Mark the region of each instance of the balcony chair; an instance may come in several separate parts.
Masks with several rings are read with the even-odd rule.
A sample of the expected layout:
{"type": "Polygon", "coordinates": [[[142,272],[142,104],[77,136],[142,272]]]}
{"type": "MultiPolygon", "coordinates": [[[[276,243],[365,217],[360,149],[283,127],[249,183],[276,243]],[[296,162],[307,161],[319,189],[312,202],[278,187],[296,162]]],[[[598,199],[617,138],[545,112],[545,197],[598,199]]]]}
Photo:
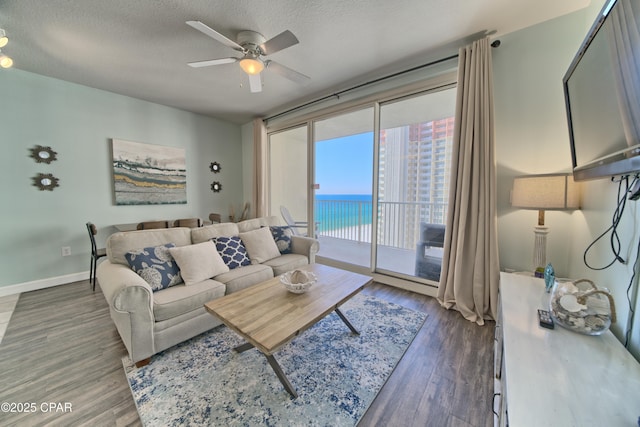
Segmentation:
{"type": "Polygon", "coordinates": [[[291,229],[294,235],[305,236],[308,228],[308,222],[294,221],[288,209],[284,206],[280,206],[281,214],[285,222],[291,229]]]}
{"type": "Polygon", "coordinates": [[[420,224],[420,240],[416,246],[415,276],[438,282],[440,279],[442,260],[442,255],[441,251],[434,250],[431,248],[442,248],[444,243],[445,225],[439,224],[423,223],[420,224]]]}
{"type": "Polygon", "coordinates": [[[139,230],[155,229],[164,228],[169,228],[169,221],[163,220],[165,221],[149,221],[138,223],[136,229],[139,230]]]}
{"type": "Polygon", "coordinates": [[[99,258],[106,256],[106,248],[97,248],[95,239],[95,235],[97,235],[97,229],[95,225],[91,222],[87,222],[86,225],[90,239],[91,247],[90,274],[89,280],[92,285],[93,292],[95,291],[96,279],[96,272],[97,262],[99,258]]]}
{"type": "Polygon", "coordinates": [[[199,218],[189,218],[185,219],[178,219],[173,222],[173,227],[182,227],[197,228],[202,226],[203,224],[201,219],[199,218]]]}

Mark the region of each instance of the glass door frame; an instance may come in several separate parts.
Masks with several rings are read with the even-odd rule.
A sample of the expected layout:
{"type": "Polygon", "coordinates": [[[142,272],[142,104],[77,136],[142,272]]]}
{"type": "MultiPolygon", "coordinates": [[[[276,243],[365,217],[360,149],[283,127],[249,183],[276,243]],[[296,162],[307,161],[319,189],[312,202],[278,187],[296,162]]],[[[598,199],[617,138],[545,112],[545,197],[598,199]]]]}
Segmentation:
{"type": "MultiPolygon", "coordinates": [[[[307,160],[305,177],[306,181],[304,185],[305,191],[305,197],[308,199],[309,189],[309,184],[310,180],[309,175],[309,157],[308,147],[309,129],[310,123],[306,122],[302,122],[297,124],[277,129],[267,134],[267,169],[268,184],[267,182],[268,191],[266,199],[267,201],[268,211],[270,215],[279,217],[282,221],[283,220],[280,209],[275,207],[273,197],[274,193],[273,188],[274,183],[272,155],[273,144],[272,137],[281,134],[299,129],[306,128],[306,134],[304,143],[307,160]]],[[[306,210],[306,216],[305,220],[309,221],[309,208],[310,208],[308,200],[307,200],[305,208],[306,210]]],[[[308,225],[307,235],[313,235],[308,233],[313,232],[311,231],[308,225]]],[[[307,225],[312,224],[312,222],[308,222],[307,225]]],[[[311,217],[313,214],[311,211],[311,217]]]]}
{"type": "MultiPolygon", "coordinates": [[[[380,182],[381,178],[380,167],[380,154],[381,146],[380,141],[384,121],[389,119],[382,117],[384,108],[391,105],[430,96],[456,88],[456,82],[449,84],[417,91],[399,96],[390,97],[377,103],[376,108],[376,135],[375,176],[376,182],[375,197],[376,201],[375,208],[379,214],[375,217],[376,225],[376,238],[375,253],[371,254],[377,258],[371,262],[376,267],[374,272],[415,282],[431,286],[435,283],[437,288],[437,281],[433,279],[421,277],[416,274],[407,273],[387,269],[395,266],[387,264],[387,267],[381,267],[377,255],[381,248],[387,246],[378,238],[381,234],[384,241],[386,235],[380,231],[380,212],[382,212],[380,193],[380,182]]],[[[385,193],[383,193],[383,198],[382,203],[389,202],[384,200],[385,193]]],[[[397,115],[391,114],[392,121],[397,115]]],[[[455,102],[455,93],[453,98],[447,97],[455,102]]],[[[410,250],[405,246],[402,250],[410,250]]],[[[415,258],[417,263],[417,254],[414,254],[415,258]]],[[[408,224],[402,223],[403,228],[408,224]]],[[[382,223],[383,228],[387,227],[382,223]]],[[[455,105],[451,107],[455,110],[455,105]]],[[[417,247],[413,249],[417,252],[417,247]]],[[[423,219],[420,214],[421,222],[423,219]]],[[[405,236],[411,236],[410,233],[405,236]]],[[[406,265],[400,268],[406,268],[406,265]]],[[[443,101],[442,105],[446,105],[443,101]]]]}
{"type": "MultiPolygon", "coordinates": [[[[398,100],[445,89],[457,87],[457,72],[451,71],[433,77],[423,81],[366,97],[358,101],[349,102],[339,105],[311,112],[301,117],[271,128],[267,125],[267,134],[269,142],[271,134],[302,126],[307,126],[307,211],[308,233],[313,233],[314,216],[315,168],[315,153],[314,146],[315,122],[362,108],[373,107],[374,115],[374,153],[372,201],[373,205],[372,213],[371,260],[367,272],[373,274],[380,274],[386,276],[433,287],[433,283],[422,278],[377,268],[378,236],[378,220],[377,207],[379,202],[378,195],[379,186],[380,110],[382,105],[398,100]]],[[[363,267],[349,263],[356,271],[363,267]]],[[[269,196],[269,206],[271,210],[271,201],[269,196]]],[[[269,183],[269,192],[271,192],[271,183],[269,183]]],[[[272,211],[270,215],[278,215],[272,211]]],[[[271,164],[269,159],[269,169],[271,164]]]]}
{"type": "MultiPolygon", "coordinates": [[[[311,178],[313,183],[308,198],[311,201],[315,204],[316,199],[315,196],[316,187],[319,183],[314,182],[316,178],[317,152],[317,143],[324,141],[325,139],[320,140],[316,140],[317,132],[322,122],[326,122],[344,116],[355,121],[356,124],[349,129],[351,133],[347,133],[347,135],[336,135],[334,138],[342,138],[371,132],[372,136],[375,137],[375,122],[374,118],[375,102],[371,102],[357,105],[317,117],[312,120],[313,124],[312,129],[312,137],[309,141],[311,145],[309,150],[312,166],[310,169],[312,172],[311,178]],[[366,119],[362,120],[358,113],[365,113],[366,119]],[[347,117],[355,114],[355,116],[347,117]]],[[[374,270],[374,266],[371,262],[371,249],[375,242],[375,238],[373,220],[373,209],[374,205],[372,200],[371,234],[369,238],[368,248],[366,256],[367,260],[367,265],[351,260],[352,262],[339,260],[335,258],[329,258],[319,253],[321,260],[326,260],[327,264],[333,264],[338,267],[343,265],[347,265],[355,271],[366,273],[372,273],[374,270]]],[[[371,181],[368,191],[372,192],[372,199],[375,191],[375,176],[367,176],[371,181]]],[[[349,201],[345,203],[348,208],[342,210],[350,211],[347,213],[354,214],[348,207],[354,203],[361,203],[358,201],[353,202],[349,201]]],[[[373,162],[373,153],[375,150],[375,141],[372,137],[371,142],[371,153],[373,162]]],[[[360,240],[361,235],[359,234],[357,240],[347,239],[361,244],[367,240],[360,240]]],[[[351,236],[347,230],[340,238],[343,238],[347,235],[351,236]]],[[[316,212],[316,206],[314,204],[312,214],[316,212]]],[[[330,130],[329,134],[334,135],[330,130]]],[[[319,220],[314,217],[314,221],[319,220]]]]}

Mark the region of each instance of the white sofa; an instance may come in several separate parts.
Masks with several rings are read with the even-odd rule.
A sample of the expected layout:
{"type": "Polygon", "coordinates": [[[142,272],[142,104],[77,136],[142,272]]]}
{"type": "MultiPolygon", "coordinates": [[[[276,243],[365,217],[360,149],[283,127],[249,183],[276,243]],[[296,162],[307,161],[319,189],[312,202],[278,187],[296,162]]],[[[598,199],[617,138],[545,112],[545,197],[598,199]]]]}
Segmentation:
{"type": "Polygon", "coordinates": [[[115,233],[106,240],[107,259],[98,266],[97,279],[110,308],[110,314],[133,362],[140,366],[149,362],[151,356],[174,345],[220,325],[221,321],[205,311],[203,304],[212,300],[259,283],[303,265],[314,262],[319,246],[317,239],[299,236],[291,236],[291,252],[268,259],[251,259],[251,264],[238,267],[195,283],[181,284],[154,291],[148,283],[130,267],[125,255],[131,251],[171,243],[183,251],[193,248],[198,244],[219,237],[239,236],[244,233],[264,227],[281,225],[277,217],[265,217],[247,220],[239,223],[221,223],[193,229],[180,227],[115,233]]]}

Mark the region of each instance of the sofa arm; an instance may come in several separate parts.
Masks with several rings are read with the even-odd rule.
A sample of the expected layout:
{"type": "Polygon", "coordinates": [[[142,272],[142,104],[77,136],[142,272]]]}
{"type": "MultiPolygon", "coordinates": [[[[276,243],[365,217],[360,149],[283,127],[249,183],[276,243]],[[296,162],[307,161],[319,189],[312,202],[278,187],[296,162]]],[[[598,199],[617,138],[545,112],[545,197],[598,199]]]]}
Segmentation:
{"type": "Polygon", "coordinates": [[[136,273],[126,266],[105,260],[97,268],[97,280],[110,307],[111,316],[133,362],[137,362],[155,354],[155,348],[153,334],[154,320],[153,309],[153,293],[149,284],[136,273]]]}
{"type": "Polygon", "coordinates": [[[319,244],[318,240],[313,238],[301,236],[295,236],[295,235],[291,237],[291,244],[292,252],[297,254],[304,255],[308,257],[310,263],[315,263],[315,256],[319,250],[319,244]]]}

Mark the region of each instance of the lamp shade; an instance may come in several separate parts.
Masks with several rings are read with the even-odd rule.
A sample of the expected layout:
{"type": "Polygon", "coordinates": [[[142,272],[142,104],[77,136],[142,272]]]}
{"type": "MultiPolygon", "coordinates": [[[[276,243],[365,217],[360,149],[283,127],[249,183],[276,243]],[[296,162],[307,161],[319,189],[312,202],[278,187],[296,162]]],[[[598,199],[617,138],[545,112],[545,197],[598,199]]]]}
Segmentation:
{"type": "Polygon", "coordinates": [[[550,174],[548,175],[533,175],[517,177],[514,180],[513,188],[511,196],[511,203],[513,207],[526,209],[545,210],[561,210],[580,209],[580,185],[574,182],[572,174],[550,174]]]}

